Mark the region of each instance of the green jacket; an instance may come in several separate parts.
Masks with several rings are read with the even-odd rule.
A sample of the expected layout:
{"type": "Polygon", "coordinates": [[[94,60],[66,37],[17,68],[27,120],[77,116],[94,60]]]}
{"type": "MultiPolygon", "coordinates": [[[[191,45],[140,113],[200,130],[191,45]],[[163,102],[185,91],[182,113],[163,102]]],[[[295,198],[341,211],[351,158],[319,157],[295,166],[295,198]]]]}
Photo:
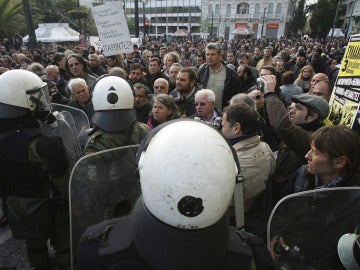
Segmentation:
{"type": "Polygon", "coordinates": [[[150,130],[146,124],[138,122],[135,122],[127,129],[120,132],[116,132],[112,133],[106,132],[100,129],[98,129],[90,136],[88,141],[85,147],[85,155],[91,154],[100,151],[114,148],[119,147],[138,144],[146,137],[150,130]]]}

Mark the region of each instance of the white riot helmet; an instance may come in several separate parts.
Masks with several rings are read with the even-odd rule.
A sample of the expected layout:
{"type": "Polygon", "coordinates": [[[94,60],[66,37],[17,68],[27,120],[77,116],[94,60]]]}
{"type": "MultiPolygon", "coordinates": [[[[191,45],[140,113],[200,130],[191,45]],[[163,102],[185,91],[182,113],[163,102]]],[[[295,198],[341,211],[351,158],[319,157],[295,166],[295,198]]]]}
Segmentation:
{"type": "Polygon", "coordinates": [[[231,147],[220,133],[212,127],[202,122],[191,120],[181,120],[172,122],[161,128],[151,139],[139,157],[138,165],[140,176],[142,194],[145,206],[159,220],[171,226],[187,230],[201,229],[211,226],[220,220],[226,212],[233,194],[238,171],[235,157],[231,147]]]}
{"type": "Polygon", "coordinates": [[[0,83],[1,87],[0,94],[0,118],[15,118],[20,117],[26,114],[30,111],[34,111],[36,117],[43,121],[45,121],[51,113],[51,105],[47,87],[47,83],[43,82],[40,77],[30,71],[22,70],[12,70],[6,72],[0,76],[0,83]]]}
{"type": "Polygon", "coordinates": [[[127,81],[117,76],[106,76],[101,78],[96,83],[92,95],[92,101],[95,113],[92,118],[92,122],[101,129],[111,132],[117,132],[128,128],[132,123],[136,121],[136,115],[133,108],[134,99],[132,89],[127,81]]]}

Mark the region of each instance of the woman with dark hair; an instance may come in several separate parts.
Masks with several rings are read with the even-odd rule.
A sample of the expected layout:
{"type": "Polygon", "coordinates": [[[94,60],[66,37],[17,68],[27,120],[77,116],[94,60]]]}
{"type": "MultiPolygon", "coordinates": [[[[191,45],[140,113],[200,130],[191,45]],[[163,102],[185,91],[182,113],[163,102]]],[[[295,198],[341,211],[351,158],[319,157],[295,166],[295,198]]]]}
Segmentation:
{"type": "Polygon", "coordinates": [[[178,118],[178,115],[176,106],[175,101],[173,97],[166,94],[159,94],[153,97],[153,108],[149,118],[147,122],[147,125],[152,129],[161,124],[167,121],[172,120],[178,118]]]}
{"type": "Polygon", "coordinates": [[[319,188],[323,188],[349,186],[358,185],[360,178],[360,136],[353,130],[347,127],[338,125],[340,126],[324,126],[312,134],[311,148],[305,156],[308,162],[308,164],[302,166],[297,170],[292,178],[284,189],[284,195],[286,195],[297,192],[319,188]]]}
{"type": "Polygon", "coordinates": [[[65,54],[61,52],[56,52],[54,56],[53,61],[54,65],[58,66],[59,67],[59,71],[62,78],[67,81],[71,79],[70,73],[69,72],[66,68],[65,65],[66,61],[65,54]]]}

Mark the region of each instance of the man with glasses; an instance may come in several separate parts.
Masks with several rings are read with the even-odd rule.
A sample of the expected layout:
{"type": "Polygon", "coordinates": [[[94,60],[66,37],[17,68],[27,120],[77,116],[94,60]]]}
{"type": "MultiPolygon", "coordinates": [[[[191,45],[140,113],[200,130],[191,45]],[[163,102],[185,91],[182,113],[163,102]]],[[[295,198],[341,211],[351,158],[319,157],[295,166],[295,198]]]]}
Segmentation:
{"type": "Polygon", "coordinates": [[[195,93],[195,106],[196,112],[191,118],[207,122],[220,130],[221,130],[222,113],[215,108],[215,95],[213,91],[209,89],[201,89],[195,93]]]}
{"type": "Polygon", "coordinates": [[[169,84],[167,80],[163,78],[159,78],[155,80],[153,87],[155,96],[159,94],[168,94],[169,90],[169,84]]]}

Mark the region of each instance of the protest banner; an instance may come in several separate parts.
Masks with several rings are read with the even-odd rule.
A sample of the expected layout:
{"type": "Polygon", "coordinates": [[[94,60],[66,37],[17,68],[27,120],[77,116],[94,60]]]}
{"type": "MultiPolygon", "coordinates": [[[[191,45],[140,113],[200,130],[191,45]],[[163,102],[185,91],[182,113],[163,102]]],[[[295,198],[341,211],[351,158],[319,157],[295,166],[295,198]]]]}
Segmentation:
{"type": "Polygon", "coordinates": [[[330,109],[329,120],[335,125],[345,125],[359,131],[360,111],[359,112],[360,90],[360,34],[351,36],[342,61],[337,80],[336,80],[330,100],[330,109]]]}
{"type": "Polygon", "coordinates": [[[105,56],[117,55],[133,51],[133,47],[123,9],[122,2],[120,1],[109,1],[104,4],[92,7],[92,11],[102,46],[103,52],[105,56]]]}

